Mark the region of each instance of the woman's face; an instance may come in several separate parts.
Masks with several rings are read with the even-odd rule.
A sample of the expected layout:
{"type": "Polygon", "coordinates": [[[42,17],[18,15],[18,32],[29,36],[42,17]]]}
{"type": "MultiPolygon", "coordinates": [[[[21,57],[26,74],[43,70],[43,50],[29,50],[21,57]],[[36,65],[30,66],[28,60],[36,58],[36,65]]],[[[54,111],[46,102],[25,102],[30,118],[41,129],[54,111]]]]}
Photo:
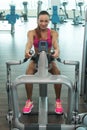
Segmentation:
{"type": "Polygon", "coordinates": [[[41,27],[39,28],[43,30],[46,29],[49,23],[49,16],[47,15],[40,15],[37,22],[39,27],[41,27]]]}

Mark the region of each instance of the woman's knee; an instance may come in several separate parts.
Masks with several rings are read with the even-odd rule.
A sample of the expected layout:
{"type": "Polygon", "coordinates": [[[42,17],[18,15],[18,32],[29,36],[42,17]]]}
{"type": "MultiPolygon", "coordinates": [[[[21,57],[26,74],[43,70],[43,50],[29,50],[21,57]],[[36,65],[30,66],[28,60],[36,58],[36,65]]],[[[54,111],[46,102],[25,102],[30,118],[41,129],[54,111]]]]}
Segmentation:
{"type": "Polygon", "coordinates": [[[54,68],[53,69],[54,74],[56,74],[60,75],[60,69],[59,71],[58,67],[54,68]]]}
{"type": "Polygon", "coordinates": [[[34,62],[30,62],[26,70],[26,71],[27,76],[29,74],[34,74],[35,70],[35,63],[34,62]]]}
{"type": "Polygon", "coordinates": [[[55,75],[57,74],[60,75],[60,71],[55,62],[52,62],[52,69],[51,70],[52,74],[56,74],[55,75]]]}

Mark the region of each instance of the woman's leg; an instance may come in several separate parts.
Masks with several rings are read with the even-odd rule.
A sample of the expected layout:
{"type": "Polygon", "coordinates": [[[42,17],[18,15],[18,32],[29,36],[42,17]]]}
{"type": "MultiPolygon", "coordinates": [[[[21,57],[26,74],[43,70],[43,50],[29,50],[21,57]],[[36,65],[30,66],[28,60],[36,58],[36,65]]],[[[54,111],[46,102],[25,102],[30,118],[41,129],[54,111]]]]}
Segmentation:
{"type": "MultiPolygon", "coordinates": [[[[54,62],[50,63],[52,64],[52,67],[50,71],[49,72],[54,75],[60,75],[60,71],[56,65],[56,63],[54,62]]],[[[62,88],[61,84],[55,84],[54,87],[55,91],[56,99],[60,99],[61,93],[61,86],[62,88]]]]}
{"type": "MultiPolygon", "coordinates": [[[[27,75],[33,75],[35,72],[36,71],[35,66],[35,62],[33,61],[32,60],[29,64],[27,69],[26,72],[27,75]]],[[[32,100],[33,86],[34,85],[28,83],[26,84],[25,85],[27,96],[28,99],[32,100]]]]}
{"type": "MultiPolygon", "coordinates": [[[[34,105],[33,106],[32,97],[33,85],[28,83],[26,84],[25,85],[27,96],[28,99],[27,100],[24,107],[23,106],[23,110],[22,110],[24,114],[27,114],[31,112],[34,105]]],[[[34,61],[31,61],[29,64],[27,69],[26,72],[27,75],[33,75],[35,72],[35,65],[34,61]]]]}
{"type": "MultiPolygon", "coordinates": [[[[56,97],[55,111],[57,114],[63,114],[63,109],[62,104],[60,99],[61,93],[61,86],[62,88],[61,84],[54,84],[55,93],[56,97]]],[[[60,75],[60,72],[58,68],[57,67],[55,62],[52,62],[52,67],[50,71],[49,72],[54,75],[60,75]]]]}

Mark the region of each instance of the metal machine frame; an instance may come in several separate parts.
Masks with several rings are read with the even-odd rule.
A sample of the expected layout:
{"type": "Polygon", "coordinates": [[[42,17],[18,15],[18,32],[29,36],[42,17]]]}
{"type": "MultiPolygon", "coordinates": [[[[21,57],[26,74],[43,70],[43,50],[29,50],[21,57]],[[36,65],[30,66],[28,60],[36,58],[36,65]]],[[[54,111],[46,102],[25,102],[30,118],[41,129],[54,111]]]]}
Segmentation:
{"type": "Polygon", "coordinates": [[[81,79],[81,94],[83,97],[85,102],[87,102],[87,7],[86,9],[85,18],[85,22],[84,35],[83,48],[83,53],[82,62],[82,66],[81,79]]]}
{"type": "MultiPolygon", "coordinates": [[[[6,62],[7,68],[7,85],[8,103],[8,111],[7,118],[10,126],[10,130],[13,130],[14,128],[11,128],[12,120],[13,116],[14,118],[14,124],[15,129],[22,130],[60,130],[75,130],[75,128],[79,127],[78,116],[78,96],[78,87],[79,87],[78,83],[79,77],[78,79],[79,67],[79,62],[75,61],[64,61],[62,62],[59,58],[58,60],[64,64],[75,65],[76,69],[75,67],[76,76],[75,79],[76,79],[75,83],[76,83],[74,87],[73,84],[70,79],[66,76],[62,75],[48,75],[48,62],[47,55],[45,51],[41,51],[39,55],[38,68],[37,75],[21,75],[18,77],[12,82],[11,81],[11,66],[13,65],[17,65],[22,64],[25,60],[23,62],[19,61],[10,61],[6,62]],[[20,116],[19,106],[17,88],[18,88],[20,84],[24,84],[27,83],[35,83],[39,84],[40,91],[39,100],[39,106],[38,123],[36,124],[32,124],[26,125],[19,121],[20,117],[19,114],[20,116]],[[47,86],[48,82],[50,84],[65,84],[66,87],[68,87],[68,107],[66,119],[66,124],[48,124],[47,118],[48,116],[48,103],[47,90],[47,86]],[[75,96],[76,104],[74,100],[74,98],[75,96]],[[73,105],[75,106],[73,109],[73,105]],[[73,124],[72,122],[73,120],[73,124]]],[[[84,116],[85,118],[83,119],[87,120],[87,114],[82,114],[82,118],[84,116]]],[[[86,130],[85,128],[84,130],[86,130]]]]}

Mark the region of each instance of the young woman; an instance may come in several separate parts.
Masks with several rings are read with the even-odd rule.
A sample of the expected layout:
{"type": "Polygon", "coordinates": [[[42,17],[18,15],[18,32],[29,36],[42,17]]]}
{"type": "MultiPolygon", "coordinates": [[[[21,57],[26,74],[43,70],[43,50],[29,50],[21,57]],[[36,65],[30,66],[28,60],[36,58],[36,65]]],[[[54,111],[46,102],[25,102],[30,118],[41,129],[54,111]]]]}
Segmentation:
{"type": "MultiPolygon", "coordinates": [[[[26,58],[30,58],[32,56],[29,54],[29,50],[33,47],[31,46],[34,46],[35,53],[38,53],[38,45],[39,41],[43,40],[46,41],[47,41],[49,50],[50,51],[53,47],[55,51],[53,55],[51,55],[55,58],[58,58],[59,57],[59,53],[58,38],[58,33],[55,31],[48,28],[47,27],[49,23],[50,17],[48,12],[46,11],[41,11],[38,16],[37,20],[37,24],[38,26],[34,30],[28,31],[27,38],[27,42],[25,50],[25,56],[26,58]]],[[[32,92],[33,88],[32,84],[26,84],[25,86],[27,94],[27,98],[28,98],[23,109],[23,113],[30,113],[34,105],[32,99],[32,92]]],[[[58,114],[62,114],[63,112],[63,110],[60,98],[61,92],[61,85],[59,84],[55,84],[54,86],[56,98],[55,111],[58,114]]],[[[29,63],[29,65],[26,71],[26,74],[29,75],[34,74],[36,72],[35,68],[35,64],[36,64],[34,60],[31,58],[32,59],[29,63]]],[[[51,74],[55,75],[59,75],[60,73],[59,69],[57,67],[55,62],[53,60],[52,63],[52,67],[50,71],[51,74]]]]}

